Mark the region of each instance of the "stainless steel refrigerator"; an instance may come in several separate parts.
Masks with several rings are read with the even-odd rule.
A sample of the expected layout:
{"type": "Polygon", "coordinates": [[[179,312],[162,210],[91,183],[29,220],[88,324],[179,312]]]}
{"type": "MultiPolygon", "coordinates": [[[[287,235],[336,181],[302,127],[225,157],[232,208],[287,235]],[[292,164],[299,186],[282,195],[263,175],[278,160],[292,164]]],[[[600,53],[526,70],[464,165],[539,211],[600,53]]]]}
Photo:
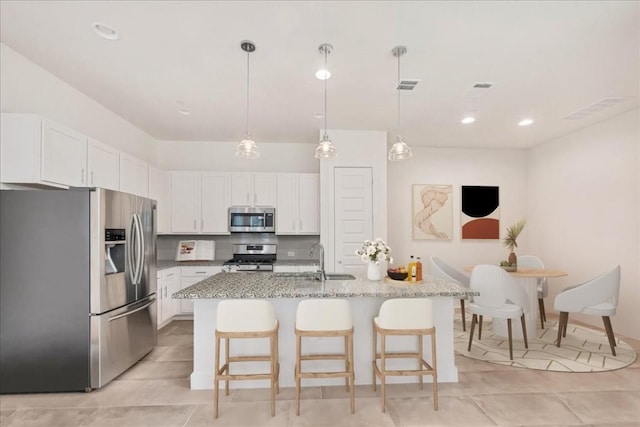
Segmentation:
{"type": "Polygon", "coordinates": [[[156,201],[105,189],[85,189],[26,191],[0,190],[0,393],[81,391],[101,387],[126,370],[147,354],[156,345],[156,201]]]}

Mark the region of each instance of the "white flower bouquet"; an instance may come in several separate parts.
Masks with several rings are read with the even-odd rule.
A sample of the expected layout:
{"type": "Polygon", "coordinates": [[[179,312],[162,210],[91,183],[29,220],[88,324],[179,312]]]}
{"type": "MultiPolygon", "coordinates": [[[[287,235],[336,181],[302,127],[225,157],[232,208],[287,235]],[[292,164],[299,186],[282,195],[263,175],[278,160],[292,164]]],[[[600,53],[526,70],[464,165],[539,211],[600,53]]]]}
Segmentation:
{"type": "Polygon", "coordinates": [[[363,262],[373,261],[377,264],[381,261],[387,261],[392,263],[393,259],[390,255],[391,248],[387,244],[387,243],[380,238],[376,238],[375,240],[365,240],[362,248],[355,251],[356,255],[359,255],[363,262]]]}

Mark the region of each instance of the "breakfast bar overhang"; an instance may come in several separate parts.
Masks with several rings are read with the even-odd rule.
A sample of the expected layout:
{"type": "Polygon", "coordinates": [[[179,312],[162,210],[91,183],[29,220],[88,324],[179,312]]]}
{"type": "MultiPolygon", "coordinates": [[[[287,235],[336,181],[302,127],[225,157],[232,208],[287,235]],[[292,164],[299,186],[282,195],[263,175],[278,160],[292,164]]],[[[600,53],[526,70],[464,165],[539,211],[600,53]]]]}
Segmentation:
{"type": "MultiPolygon", "coordinates": [[[[218,301],[225,299],[245,299],[249,298],[266,299],[272,303],[280,325],[279,332],[280,386],[285,387],[294,387],[295,343],[294,327],[297,305],[304,298],[343,298],[350,301],[354,327],[354,357],[355,383],[361,385],[372,383],[372,320],[378,313],[380,306],[387,298],[429,298],[433,300],[434,320],[436,330],[438,382],[458,382],[458,372],[455,364],[453,327],[454,301],[462,297],[474,295],[474,292],[457,284],[426,276],[422,284],[411,284],[406,282],[390,283],[384,281],[372,282],[361,276],[351,280],[318,281],[304,275],[283,276],[276,273],[219,273],[174,294],[173,299],[194,299],[194,365],[191,377],[191,389],[213,389],[216,319],[218,301]]],[[[268,353],[268,344],[266,340],[233,340],[230,347],[232,355],[263,354],[268,353]]],[[[315,339],[305,343],[305,352],[337,353],[341,347],[340,340],[315,339]]],[[[416,350],[417,343],[414,337],[396,337],[386,343],[389,350],[416,350]]],[[[251,388],[269,387],[267,381],[241,381],[232,383],[234,387],[251,388]]],[[[242,364],[238,372],[254,372],[265,369],[259,362],[242,364]]],[[[314,380],[314,385],[336,385],[344,383],[339,379],[314,380]]],[[[396,377],[387,382],[417,382],[417,377],[396,377]]],[[[399,368],[406,368],[410,361],[394,360],[399,368]]],[[[326,361],[325,369],[331,369],[331,361],[326,361]]],[[[430,345],[426,339],[424,345],[430,345]]]]}

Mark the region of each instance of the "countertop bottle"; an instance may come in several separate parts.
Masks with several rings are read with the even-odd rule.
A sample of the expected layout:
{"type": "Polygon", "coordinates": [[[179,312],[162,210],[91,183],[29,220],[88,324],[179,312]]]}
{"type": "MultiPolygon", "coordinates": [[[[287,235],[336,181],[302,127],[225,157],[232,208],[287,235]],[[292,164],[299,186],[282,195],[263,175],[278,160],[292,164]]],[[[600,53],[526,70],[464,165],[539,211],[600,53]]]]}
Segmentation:
{"type": "Polygon", "coordinates": [[[416,266],[415,268],[416,272],[415,281],[422,281],[422,264],[420,260],[420,257],[417,257],[416,266]]]}
{"type": "Polygon", "coordinates": [[[410,260],[407,267],[408,275],[408,281],[416,281],[416,263],[413,255],[410,255],[410,260]]]}

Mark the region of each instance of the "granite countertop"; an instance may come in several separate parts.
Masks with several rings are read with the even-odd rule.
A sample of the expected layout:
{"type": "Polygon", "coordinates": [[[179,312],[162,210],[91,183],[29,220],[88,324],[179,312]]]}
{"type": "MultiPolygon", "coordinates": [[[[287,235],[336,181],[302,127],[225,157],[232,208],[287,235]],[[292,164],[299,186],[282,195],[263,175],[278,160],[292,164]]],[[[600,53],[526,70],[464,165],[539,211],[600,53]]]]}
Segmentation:
{"type": "Polygon", "coordinates": [[[356,276],[356,280],[334,280],[321,282],[302,277],[283,277],[273,273],[226,273],[222,272],[215,275],[173,294],[174,299],[216,299],[239,298],[303,298],[314,297],[318,298],[327,297],[423,297],[446,296],[458,297],[478,295],[478,293],[470,290],[458,284],[445,281],[437,278],[425,277],[423,284],[413,285],[403,283],[391,284],[384,281],[372,282],[363,277],[356,276]]]}
{"type": "Polygon", "coordinates": [[[319,261],[315,259],[284,259],[282,260],[277,260],[273,263],[275,267],[276,266],[315,266],[319,265],[319,261]]]}
{"type": "Polygon", "coordinates": [[[158,260],[156,266],[157,270],[162,270],[171,268],[176,267],[191,267],[214,266],[222,266],[225,260],[201,261],[185,261],[163,260],[158,260]]]}

